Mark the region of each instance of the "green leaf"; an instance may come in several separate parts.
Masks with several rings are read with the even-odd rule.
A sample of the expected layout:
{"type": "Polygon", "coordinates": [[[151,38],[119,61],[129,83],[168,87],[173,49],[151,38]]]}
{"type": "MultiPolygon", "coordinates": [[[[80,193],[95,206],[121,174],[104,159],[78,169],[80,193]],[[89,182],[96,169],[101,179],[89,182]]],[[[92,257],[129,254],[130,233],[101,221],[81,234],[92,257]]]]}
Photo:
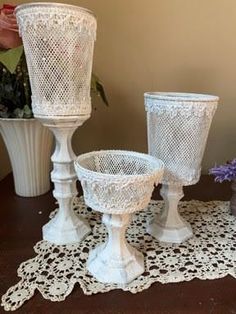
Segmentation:
{"type": "Polygon", "coordinates": [[[97,76],[93,73],[92,72],[91,85],[91,92],[95,93],[96,95],[101,97],[104,103],[108,106],[109,106],[109,105],[105,92],[103,84],[101,82],[97,76]]]}
{"type": "Polygon", "coordinates": [[[5,66],[8,71],[12,74],[14,73],[19,62],[23,53],[23,46],[18,46],[20,47],[10,49],[5,51],[0,51],[0,62],[5,66]]]}
{"type": "Polygon", "coordinates": [[[31,108],[27,105],[25,105],[23,109],[24,114],[23,117],[29,119],[27,118],[32,118],[33,116],[33,114],[31,108]]]}
{"type": "Polygon", "coordinates": [[[16,118],[23,118],[24,114],[24,111],[22,109],[18,108],[16,108],[13,112],[13,116],[16,118]]]}
{"type": "Polygon", "coordinates": [[[91,83],[91,90],[92,92],[96,92],[96,81],[98,81],[99,80],[97,76],[93,73],[92,72],[91,83]]]}

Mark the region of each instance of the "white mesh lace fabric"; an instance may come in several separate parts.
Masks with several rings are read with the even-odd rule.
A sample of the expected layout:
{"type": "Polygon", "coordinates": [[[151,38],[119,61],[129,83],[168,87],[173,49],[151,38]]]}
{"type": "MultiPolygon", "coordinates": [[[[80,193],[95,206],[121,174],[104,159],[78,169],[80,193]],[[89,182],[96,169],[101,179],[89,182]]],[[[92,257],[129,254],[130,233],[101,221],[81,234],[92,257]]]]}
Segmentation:
{"type": "MultiPolygon", "coordinates": [[[[36,256],[21,264],[18,270],[18,275],[21,279],[18,283],[10,288],[2,298],[2,304],[5,310],[15,310],[32,297],[37,289],[45,299],[53,301],[63,301],[71,292],[77,282],[86,295],[97,293],[102,293],[119,288],[133,293],[137,293],[149,288],[154,282],[166,283],[188,281],[197,278],[204,280],[221,278],[230,275],[236,278],[236,248],[235,244],[236,232],[236,218],[229,213],[229,202],[215,201],[205,203],[200,201],[180,202],[179,208],[182,216],[190,222],[194,231],[194,237],[181,244],[165,244],[159,242],[146,233],[146,225],[148,220],[153,218],[154,214],[163,208],[163,201],[151,201],[147,209],[134,215],[133,220],[127,231],[127,239],[130,244],[142,252],[145,257],[145,272],[127,286],[120,286],[112,284],[103,284],[96,281],[86,269],[86,262],[90,250],[106,239],[107,235],[105,226],[101,222],[100,214],[86,208],[82,198],[76,200],[75,209],[78,213],[88,220],[92,228],[92,234],[86,237],[80,244],[66,245],[55,245],[45,241],[38,242],[34,248],[36,256]]],[[[50,217],[55,215],[54,211],[50,217]]]]}
{"type": "Polygon", "coordinates": [[[22,5],[17,8],[16,14],[20,32],[22,36],[27,62],[32,90],[32,105],[35,116],[58,116],[91,114],[90,86],[94,43],[96,32],[96,20],[90,12],[84,9],[75,6],[60,4],[38,3],[22,5]]]}
{"type": "Polygon", "coordinates": [[[207,95],[192,94],[172,93],[145,93],[145,106],[147,113],[148,143],[150,154],[164,161],[165,166],[165,170],[162,183],[168,184],[173,184],[190,185],[196,183],[199,179],[201,168],[201,164],[212,119],[217,107],[218,97],[207,95]]]}
{"type": "Polygon", "coordinates": [[[146,207],[151,197],[154,187],[154,183],[158,183],[162,177],[164,166],[161,161],[148,155],[129,151],[110,150],[106,151],[98,151],[80,155],[75,162],[75,168],[79,179],[82,185],[86,204],[92,208],[104,213],[113,214],[125,214],[134,212],[142,209],[146,207]]]}

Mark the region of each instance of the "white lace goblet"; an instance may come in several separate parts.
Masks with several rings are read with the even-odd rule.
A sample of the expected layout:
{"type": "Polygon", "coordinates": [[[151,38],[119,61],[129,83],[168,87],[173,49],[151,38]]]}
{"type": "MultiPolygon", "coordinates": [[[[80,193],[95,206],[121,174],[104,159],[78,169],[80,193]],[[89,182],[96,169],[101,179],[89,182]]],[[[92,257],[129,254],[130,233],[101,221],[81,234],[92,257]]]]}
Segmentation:
{"type": "Polygon", "coordinates": [[[178,211],[178,202],[183,196],[183,186],[195,184],[199,179],[201,171],[201,164],[211,123],[218,103],[218,97],[209,95],[196,94],[186,93],[145,93],[145,107],[147,112],[148,146],[149,154],[163,160],[165,167],[162,183],[161,194],[165,202],[165,207],[159,216],[155,217],[148,227],[148,232],[160,241],[167,242],[180,243],[191,237],[193,233],[191,227],[180,215],[178,211]]]}
{"type": "Polygon", "coordinates": [[[142,253],[138,251],[128,243],[125,238],[126,230],[129,224],[132,213],[144,209],[149,203],[155,182],[157,185],[163,173],[164,166],[163,162],[151,156],[139,153],[124,151],[111,151],[103,151],[93,152],[81,155],[77,159],[75,163],[75,168],[79,179],[82,185],[86,204],[95,210],[103,213],[103,222],[106,226],[108,230],[108,239],[105,243],[100,245],[90,252],[87,264],[88,269],[100,282],[109,283],[125,284],[131,281],[144,272],[144,258],[142,253]]]}
{"type": "Polygon", "coordinates": [[[56,148],[52,158],[54,167],[51,176],[55,187],[53,194],[59,205],[58,215],[43,227],[43,238],[56,244],[66,244],[80,241],[90,230],[89,225],[78,217],[72,209],[73,198],[77,195],[76,178],[73,162],[75,158],[71,145],[71,138],[75,130],[89,118],[91,113],[90,87],[94,42],[96,34],[96,20],[91,12],[80,7],[62,4],[48,3],[31,3],[17,6],[16,15],[19,26],[19,31],[22,37],[29,73],[32,92],[32,106],[35,117],[54,132],[56,140],[56,148]]]}

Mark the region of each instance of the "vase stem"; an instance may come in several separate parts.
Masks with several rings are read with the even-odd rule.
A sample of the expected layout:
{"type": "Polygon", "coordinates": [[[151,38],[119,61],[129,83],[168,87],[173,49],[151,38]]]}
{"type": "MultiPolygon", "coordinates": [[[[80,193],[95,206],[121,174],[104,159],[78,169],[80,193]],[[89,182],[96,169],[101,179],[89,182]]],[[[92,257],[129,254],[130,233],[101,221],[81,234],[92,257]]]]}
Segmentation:
{"type": "Polygon", "coordinates": [[[106,283],[127,284],[133,280],[144,272],[144,258],[141,252],[140,252],[129,244],[125,238],[125,234],[131,218],[129,214],[118,215],[112,214],[104,214],[102,221],[106,225],[108,232],[108,238],[105,244],[97,246],[94,250],[90,252],[87,266],[89,271],[96,277],[98,281],[106,283]]]}
{"type": "Polygon", "coordinates": [[[178,204],[180,200],[184,195],[183,193],[183,189],[181,185],[171,185],[163,184],[161,190],[161,196],[163,197],[165,205],[161,213],[152,220],[147,229],[150,234],[162,242],[181,243],[190,238],[193,234],[190,224],[183,219],[179,213],[178,208],[178,204]]]}
{"type": "Polygon", "coordinates": [[[54,184],[53,196],[57,199],[59,206],[59,210],[55,217],[43,227],[43,239],[56,244],[60,245],[79,242],[90,232],[90,228],[88,224],[80,218],[75,213],[73,209],[73,202],[74,198],[77,194],[76,182],[77,178],[74,168],[74,164],[75,155],[71,146],[71,139],[74,132],[88,117],[86,119],[76,117],[74,118],[69,117],[67,118],[58,119],[48,118],[49,119],[41,118],[39,119],[48,127],[49,127],[55,136],[56,140],[56,146],[54,154],[52,156],[52,160],[54,168],[51,174],[51,178],[54,184]]]}

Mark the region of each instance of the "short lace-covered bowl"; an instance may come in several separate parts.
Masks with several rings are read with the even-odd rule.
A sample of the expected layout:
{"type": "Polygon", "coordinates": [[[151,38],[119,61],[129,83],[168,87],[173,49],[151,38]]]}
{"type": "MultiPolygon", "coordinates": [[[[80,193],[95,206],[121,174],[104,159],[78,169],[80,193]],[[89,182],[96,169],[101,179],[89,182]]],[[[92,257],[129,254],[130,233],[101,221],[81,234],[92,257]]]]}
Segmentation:
{"type": "Polygon", "coordinates": [[[89,270],[99,281],[110,283],[125,284],[131,281],[144,272],[144,262],[143,255],[127,243],[125,237],[125,232],[130,220],[130,214],[143,209],[148,205],[153,191],[154,185],[160,181],[164,170],[164,165],[162,161],[148,155],[134,152],[108,150],[110,151],[98,151],[80,155],[75,162],[76,171],[83,188],[85,201],[86,205],[97,211],[104,213],[103,217],[103,221],[108,230],[109,236],[106,243],[98,246],[90,253],[87,265],[89,270]]]}

